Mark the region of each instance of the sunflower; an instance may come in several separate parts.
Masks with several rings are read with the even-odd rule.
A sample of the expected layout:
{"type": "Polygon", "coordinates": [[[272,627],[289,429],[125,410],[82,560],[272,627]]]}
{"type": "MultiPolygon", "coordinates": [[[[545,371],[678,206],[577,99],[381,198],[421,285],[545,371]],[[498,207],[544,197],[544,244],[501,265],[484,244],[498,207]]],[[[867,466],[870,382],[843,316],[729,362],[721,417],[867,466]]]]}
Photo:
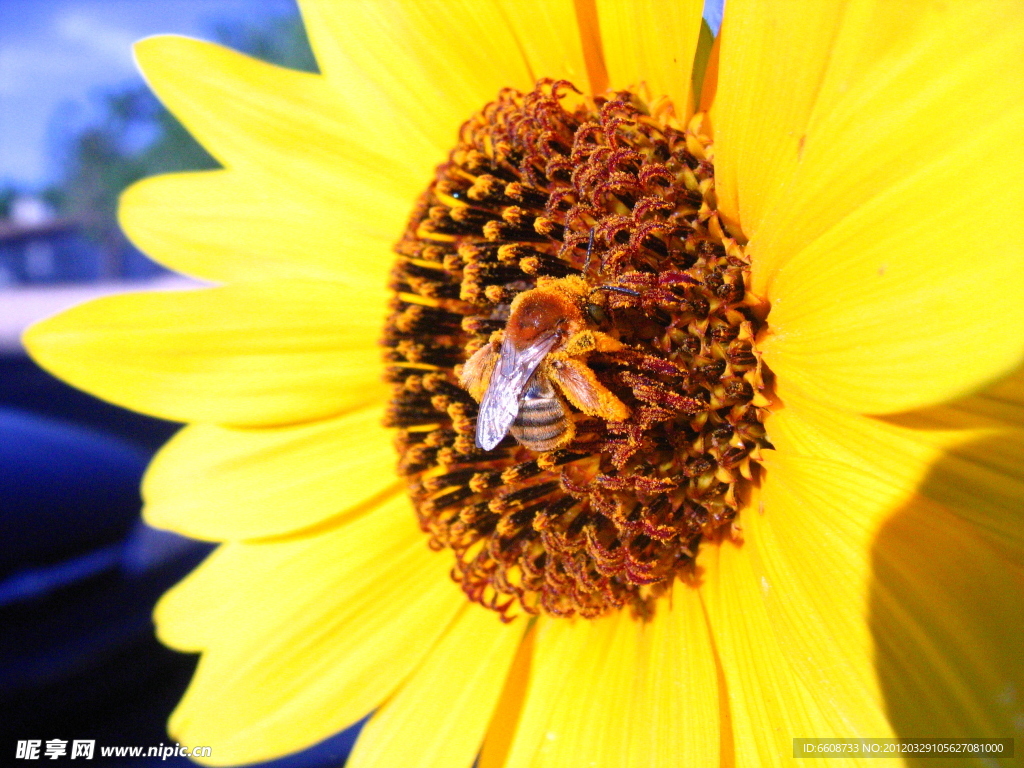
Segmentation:
{"type": "Polygon", "coordinates": [[[143,484],[149,522],[223,545],[156,607],[159,636],[172,647],[203,654],[169,730],[181,743],[213,746],[212,764],[250,763],[306,748],[371,713],[350,765],[610,766],[777,764],[791,759],[794,737],[1024,736],[1024,519],[1023,255],[1013,223],[1024,215],[1024,19],[1009,1],[805,4],[731,0],[703,80],[690,74],[698,47],[701,4],[612,0],[355,4],[308,0],[301,5],[322,75],[283,70],[204,42],[164,36],[139,43],[136,57],[155,91],[224,168],[143,180],[123,196],[120,221],[136,244],[171,268],[221,285],[193,292],[106,297],[34,326],[25,342],[39,363],[77,386],[135,410],[190,423],[156,457],[143,484]],[[537,369],[564,389],[547,397],[569,435],[552,451],[507,436],[489,453],[472,442],[478,402],[499,374],[466,374],[466,360],[495,360],[529,301],[562,301],[588,330],[537,369]],[[591,404],[564,381],[572,370],[600,397],[591,404]]]}

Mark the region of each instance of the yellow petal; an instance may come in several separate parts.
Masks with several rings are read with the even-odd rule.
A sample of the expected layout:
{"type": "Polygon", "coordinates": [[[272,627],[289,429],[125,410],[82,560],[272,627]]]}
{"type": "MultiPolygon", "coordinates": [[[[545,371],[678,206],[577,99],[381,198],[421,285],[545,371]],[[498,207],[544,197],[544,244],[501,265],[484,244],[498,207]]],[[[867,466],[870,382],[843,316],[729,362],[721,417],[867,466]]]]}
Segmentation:
{"type": "MultiPolygon", "coordinates": [[[[848,468],[875,479],[872,490],[877,499],[871,529],[876,530],[886,518],[909,501],[915,493],[926,496],[977,527],[978,533],[1005,550],[1010,558],[1024,565],[1024,408],[1002,399],[1014,385],[1007,383],[982,393],[941,406],[886,418],[865,417],[836,411],[788,394],[785,407],[772,415],[767,424],[770,437],[778,450],[767,455],[769,480],[777,465],[783,474],[792,459],[819,461],[823,475],[842,474],[848,468]],[[935,476],[935,466],[942,466],[942,472],[935,476]]],[[[1024,375],[1018,373],[1013,380],[1018,382],[1024,375]]]]}
{"type": "Polygon", "coordinates": [[[530,78],[527,88],[532,88],[537,80],[545,78],[570,80],[580,88],[591,93],[601,93],[608,87],[595,3],[591,0],[496,0],[496,4],[509,27],[516,46],[526,62],[530,78]]]}
{"type": "Polygon", "coordinates": [[[531,81],[529,88],[538,80],[545,78],[570,80],[580,88],[591,93],[600,93],[607,89],[607,78],[594,0],[495,0],[510,28],[514,40],[527,64],[531,81]]]}
{"type": "Polygon", "coordinates": [[[581,87],[587,87],[587,70],[573,0],[513,0],[460,0],[446,5],[443,13],[429,4],[391,0],[384,2],[329,2],[325,0],[306,0],[300,4],[316,57],[327,79],[351,102],[359,105],[359,117],[373,136],[397,151],[422,160],[424,173],[444,158],[456,139],[459,126],[507,86],[529,91],[538,78],[568,78],[581,87]]]}
{"type": "MultiPolygon", "coordinates": [[[[1024,568],[1007,563],[1002,553],[977,535],[977,530],[934,503],[919,501],[907,506],[887,522],[874,541],[871,553],[872,572],[869,621],[875,643],[876,666],[892,724],[900,736],[997,738],[1024,737],[1024,656],[1021,652],[1021,639],[1024,635],[1024,568]]],[[[941,462],[926,483],[944,482],[941,462]]]]}
{"type": "Polygon", "coordinates": [[[134,410],[173,420],[242,425],[263,425],[287,423],[334,415],[380,399],[387,390],[379,380],[381,365],[376,341],[381,329],[384,299],[354,294],[335,284],[276,281],[185,292],[132,294],[107,297],[74,308],[30,328],[25,337],[26,348],[43,367],[80,388],[134,410]]]}
{"type": "MultiPolygon", "coordinates": [[[[781,265],[822,234],[877,198],[901,186],[903,200],[915,210],[952,198],[961,203],[964,218],[979,218],[991,207],[998,221],[1014,221],[1013,209],[1021,204],[1021,184],[1003,168],[1021,155],[1013,139],[1021,125],[1024,108],[1017,103],[1024,90],[1024,62],[1014,55],[1024,42],[1024,20],[1008,0],[985,0],[936,6],[922,0],[896,5],[875,0],[846,3],[841,20],[827,22],[834,41],[811,67],[820,73],[814,92],[813,108],[796,137],[796,148],[788,153],[790,160],[761,192],[766,195],[765,220],[753,219],[758,227],[746,233],[773,247],[769,256],[781,265]],[[937,181],[953,158],[971,162],[952,188],[928,189],[924,181],[937,181]],[[999,185],[1001,178],[1011,182],[1006,188],[999,185]]],[[[903,230],[901,205],[890,209],[876,222],[888,237],[890,229],[903,230]],[[889,216],[898,218],[890,227],[889,216]]],[[[820,26],[822,20],[807,14],[805,28],[820,26]]],[[[994,243],[986,238],[986,253],[993,252],[994,243]]],[[[933,220],[945,221],[935,211],[933,220]]],[[[762,137],[767,143],[781,139],[762,137]]]]}
{"type": "MultiPolygon", "coordinates": [[[[820,736],[887,736],[883,702],[873,667],[873,644],[867,622],[868,564],[872,538],[882,521],[898,507],[892,506],[892,498],[898,491],[879,477],[830,460],[786,456],[773,463],[759,499],[764,508],[748,510],[741,520],[743,544],[739,551],[731,544],[723,545],[722,571],[731,563],[742,573],[722,574],[727,581],[720,590],[740,589],[753,606],[754,616],[761,615],[773,626],[773,635],[786,662],[779,670],[796,686],[805,687],[828,730],[820,736]]],[[[720,623],[714,629],[731,632],[720,623]]],[[[753,676],[757,665],[745,670],[753,676]]],[[[770,657],[756,660],[768,664],[770,657]]]]}
{"type": "Polygon", "coordinates": [[[1024,568],[1024,431],[1018,429],[1008,432],[999,431],[967,442],[959,442],[936,461],[917,493],[941,505],[946,511],[974,525],[974,534],[999,550],[1005,558],[1024,568]]]}
{"type": "MultiPolygon", "coordinates": [[[[742,545],[704,546],[698,563],[706,569],[703,591],[730,693],[738,763],[771,764],[792,749],[789,739],[810,733],[821,736],[925,735],[906,724],[923,719],[888,720],[887,713],[913,710],[928,685],[927,706],[944,725],[956,720],[961,709],[978,728],[965,730],[991,735],[1010,722],[993,705],[1003,657],[982,650],[961,659],[962,649],[948,642],[946,634],[976,639],[982,649],[990,648],[1002,629],[991,620],[1021,593],[1014,583],[1024,558],[1024,485],[1019,479],[1024,440],[996,418],[977,413],[976,401],[915,414],[917,425],[846,415],[791,398],[767,423],[778,450],[769,456],[761,496],[740,518],[742,545]],[[986,586],[970,599],[962,592],[944,606],[942,592],[926,596],[927,584],[973,583],[975,573],[986,586]],[[917,532],[927,531],[919,561],[934,560],[928,576],[903,557],[917,532]],[[965,629],[955,602],[969,599],[981,601],[978,627],[965,629]],[[997,448],[1009,444],[1017,476],[998,474],[997,448]],[[909,588],[916,604],[912,617],[900,611],[909,588]],[[878,667],[883,634],[889,667],[886,674],[878,667]],[[984,447],[964,443],[981,435],[994,436],[984,447]],[[886,539],[893,520],[904,518],[898,534],[886,539]],[[909,679],[888,684],[898,668],[909,679]],[[890,570],[880,584],[880,562],[890,570]],[[994,589],[999,593],[986,597],[979,592],[994,589]]],[[[935,726],[926,735],[955,735],[935,726]]]]}
{"type": "Polygon", "coordinates": [[[360,509],[395,491],[398,482],[394,470],[395,459],[391,432],[382,428],[383,408],[375,407],[354,411],[332,419],[266,429],[233,429],[210,425],[191,425],[182,430],[158,453],[148,469],[143,483],[144,517],[153,526],[171,529],[190,537],[218,541],[251,539],[287,534],[360,509]]]}
{"type": "Polygon", "coordinates": [[[356,721],[382,703],[426,657],[466,602],[449,577],[450,559],[428,550],[406,497],[397,495],[370,513],[318,535],[266,542],[226,544],[159,602],[155,613],[160,639],[175,648],[204,651],[197,673],[169,724],[172,734],[183,743],[214,745],[212,763],[226,765],[264,760],[309,746],[356,721]]]}
{"type": "Polygon", "coordinates": [[[146,254],[170,268],[214,283],[283,278],[341,281],[354,290],[371,290],[384,285],[394,260],[391,247],[403,230],[414,197],[400,198],[392,192],[352,184],[348,201],[319,195],[317,187],[281,186],[244,171],[218,171],[155,176],[136,183],[122,194],[118,216],[125,233],[146,254]]]}
{"type": "Polygon", "coordinates": [[[346,186],[356,183],[399,186],[400,194],[410,196],[418,190],[422,181],[408,178],[408,171],[419,164],[381,144],[375,136],[364,133],[356,116],[359,110],[354,103],[341,97],[322,76],[274,66],[215,44],[177,36],[159,36],[145,39],[135,45],[136,59],[151,88],[200,143],[225,167],[267,176],[265,182],[304,188],[329,198],[350,193],[346,186]]]}
{"type": "Polygon", "coordinates": [[[812,109],[844,7],[838,3],[799,4],[759,0],[731,0],[721,28],[717,86],[714,105],[716,191],[720,208],[730,220],[741,220],[748,237],[755,233],[765,210],[769,190],[786,179],[797,161],[800,139],[812,109]]]}
{"type": "Polygon", "coordinates": [[[978,407],[983,409],[985,413],[997,412],[1000,418],[1015,426],[1024,426],[1024,366],[1015,371],[1010,375],[980,392],[975,399],[966,402],[976,402],[978,407]]]}
{"type": "Polygon", "coordinates": [[[432,768],[443,766],[470,768],[473,764],[522,636],[523,625],[502,625],[496,613],[468,604],[463,612],[427,658],[393,698],[380,709],[363,729],[346,766],[350,768],[432,768]]]}
{"type": "Polygon", "coordinates": [[[1019,690],[1024,671],[1018,652],[1006,648],[1007,638],[1019,636],[1022,623],[1013,607],[1024,595],[1024,573],[979,536],[977,529],[922,495],[912,495],[902,507],[889,507],[884,479],[827,461],[790,457],[774,466],[763,493],[763,512],[743,515],[741,548],[727,543],[700,562],[707,568],[705,594],[732,699],[738,763],[771,764],[772,753],[804,733],[820,736],[995,736],[1012,733],[1014,711],[1005,697],[1007,689],[1019,690]]]}
{"type": "Polygon", "coordinates": [[[121,222],[127,233],[142,249],[173,268],[213,280],[282,276],[340,279],[358,283],[383,280],[390,261],[385,247],[400,235],[413,202],[430,177],[430,167],[444,156],[402,153],[367,130],[351,116],[352,108],[321,76],[274,67],[215,45],[181,37],[157,37],[142,41],[136,47],[136,56],[153,89],[194,135],[231,171],[180,175],[147,180],[129,190],[122,201],[121,222]]]}
{"type": "Polygon", "coordinates": [[[528,691],[506,768],[579,765],[646,766],[713,765],[718,762],[720,743],[719,695],[713,651],[698,596],[692,588],[677,583],[670,597],[659,601],[653,621],[646,623],[635,620],[627,609],[595,621],[544,619],[539,625],[528,691]]]}
{"type": "Polygon", "coordinates": [[[1015,368],[1024,354],[1024,309],[1017,287],[1024,278],[1024,260],[1013,223],[1024,214],[1024,180],[1016,171],[1024,162],[1024,148],[1018,138],[1024,125],[1024,18],[999,1],[938,5],[865,2],[846,5],[840,19],[838,4],[798,10],[801,20],[789,19],[783,3],[756,10],[754,19],[739,21],[747,8],[730,7],[730,24],[724,34],[716,132],[724,186],[733,185],[742,226],[750,239],[755,291],[772,300],[771,337],[763,347],[770,366],[806,394],[855,411],[885,413],[929,405],[974,390],[1015,368]],[[727,96],[727,83],[738,71],[764,81],[749,94],[737,82],[727,96]],[[796,98],[780,99],[770,93],[781,82],[796,98]],[[806,43],[789,46],[787,33],[806,37],[806,43]]]}
{"type": "Polygon", "coordinates": [[[529,684],[536,634],[536,623],[532,623],[523,637],[507,675],[504,686],[487,729],[486,736],[480,754],[477,768],[504,768],[509,751],[514,740],[517,726],[529,684]]]}
{"type": "MultiPolygon", "coordinates": [[[[974,394],[930,408],[882,417],[883,421],[907,426],[913,429],[923,429],[930,430],[938,428],[968,429],[977,426],[996,427],[1002,429],[1013,429],[1024,428],[1024,368],[1019,368],[1009,376],[974,394]]],[[[1011,463],[1006,466],[1020,469],[1016,454],[1010,453],[1011,463]]]]}
{"type": "Polygon", "coordinates": [[[702,0],[688,0],[676,3],[666,3],[649,0],[598,0],[598,15],[611,88],[625,88],[646,81],[652,97],[667,95],[672,99],[678,118],[684,122],[693,111],[693,98],[691,72],[700,29],[703,4],[702,0]]]}
{"type": "MultiPolygon", "coordinates": [[[[604,55],[603,44],[596,0],[573,0],[572,5],[579,37],[579,48],[586,71],[586,78],[580,78],[581,88],[594,94],[603,93],[609,89],[609,81],[606,61],[604,55]]],[[[561,5],[563,16],[554,20],[558,27],[569,24],[568,15],[569,3],[562,0],[561,5]]],[[[560,42],[568,43],[562,50],[575,51],[575,40],[564,32],[556,38],[560,42]]],[[[519,33],[532,36],[533,28],[531,24],[521,29],[519,33]]],[[[505,6],[509,7],[509,1],[505,0],[505,6]]],[[[516,8],[515,2],[510,7],[516,8]]],[[[544,8],[547,4],[538,7],[544,8]]]]}
{"type": "MultiPolygon", "coordinates": [[[[873,669],[860,655],[853,664],[832,648],[814,648],[811,656],[796,657],[809,643],[794,646],[787,627],[778,627],[779,612],[769,608],[785,602],[795,612],[807,607],[812,637],[830,634],[817,626],[823,619],[814,613],[815,603],[805,607],[798,588],[789,589],[785,582],[773,582],[759,562],[756,539],[745,531],[756,526],[746,518],[743,547],[728,543],[703,547],[699,562],[704,571],[701,591],[714,636],[728,697],[729,714],[734,740],[735,764],[764,766],[791,765],[793,737],[884,737],[893,735],[884,717],[883,704],[873,669]]],[[[850,606],[837,605],[824,619],[835,619],[840,630],[861,623],[854,637],[844,639],[845,647],[871,651],[864,614],[851,619],[847,611],[864,610],[863,602],[850,606]]],[[[857,765],[861,764],[836,758],[826,761],[830,765],[857,765]]],[[[828,573],[833,582],[846,581],[845,573],[828,573]]],[[[899,761],[882,761],[880,765],[903,765],[899,761]]],[[[775,508],[769,514],[786,514],[786,509],[775,508]]]]}

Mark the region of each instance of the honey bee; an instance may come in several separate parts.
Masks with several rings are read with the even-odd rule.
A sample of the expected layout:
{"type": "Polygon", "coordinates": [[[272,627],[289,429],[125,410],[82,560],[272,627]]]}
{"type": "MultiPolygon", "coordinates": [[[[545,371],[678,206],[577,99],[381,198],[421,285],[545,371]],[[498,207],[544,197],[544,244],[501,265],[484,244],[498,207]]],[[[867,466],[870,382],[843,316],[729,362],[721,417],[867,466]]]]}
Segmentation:
{"type": "Polygon", "coordinates": [[[566,401],[584,413],[611,421],[622,421],[629,416],[629,408],[599,381],[584,359],[591,353],[620,351],[624,345],[607,334],[593,329],[588,321],[589,298],[594,291],[582,277],[570,276],[561,278],[540,278],[537,287],[519,294],[511,304],[506,329],[498,332],[464,364],[460,377],[461,384],[480,404],[476,429],[476,445],[483,450],[491,450],[510,432],[521,445],[533,451],[549,451],[567,445],[576,433],[566,401]]]}

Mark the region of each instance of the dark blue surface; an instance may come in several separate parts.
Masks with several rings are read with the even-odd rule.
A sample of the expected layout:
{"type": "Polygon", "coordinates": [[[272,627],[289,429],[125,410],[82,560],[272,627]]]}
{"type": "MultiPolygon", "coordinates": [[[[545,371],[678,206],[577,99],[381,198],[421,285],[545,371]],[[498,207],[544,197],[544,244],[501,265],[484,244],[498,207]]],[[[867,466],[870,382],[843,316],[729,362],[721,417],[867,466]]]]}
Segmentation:
{"type": "Polygon", "coordinates": [[[53,563],[122,538],[132,526],[140,509],[138,484],[148,458],[143,451],[109,436],[62,422],[14,410],[0,410],[0,497],[3,501],[3,513],[0,517],[0,579],[25,566],[53,563]]]}
{"type": "MultiPolygon", "coordinates": [[[[156,642],[151,621],[152,606],[162,593],[196,566],[210,550],[210,545],[146,527],[138,520],[141,503],[138,491],[142,473],[156,446],[174,432],[177,426],[114,408],[58,383],[23,357],[0,356],[0,703],[0,765],[29,765],[15,758],[17,740],[94,739],[98,750],[89,765],[144,766],[194,765],[185,758],[100,758],[98,746],[153,746],[172,743],[165,730],[167,717],[182,695],[195,667],[196,657],[171,651],[156,642]]],[[[304,752],[261,765],[276,768],[330,768],[344,764],[359,727],[330,738],[304,752]]]]}

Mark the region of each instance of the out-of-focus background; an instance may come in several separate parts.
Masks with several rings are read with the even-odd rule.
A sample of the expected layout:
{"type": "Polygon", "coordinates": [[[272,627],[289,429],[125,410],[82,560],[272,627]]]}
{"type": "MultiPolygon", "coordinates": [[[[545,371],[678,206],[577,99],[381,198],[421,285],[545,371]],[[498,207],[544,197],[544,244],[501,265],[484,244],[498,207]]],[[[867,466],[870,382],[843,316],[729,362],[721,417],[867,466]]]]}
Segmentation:
{"type": "MultiPolygon", "coordinates": [[[[19,335],[32,322],[93,297],[122,291],[184,289],[199,285],[154,263],[127,241],[116,224],[118,195],[135,180],[160,173],[215,168],[217,164],[151,94],[133,65],[131,43],[152,34],[176,33],[215,41],[290,68],[317,70],[294,0],[0,0],[0,765],[27,764],[18,757],[18,742],[40,741],[39,759],[46,760],[47,742],[64,742],[68,760],[73,740],[96,741],[92,766],[193,765],[184,757],[145,757],[148,747],[174,744],[164,731],[167,717],[186,687],[197,658],[165,649],[153,637],[150,615],[155,599],[205,557],[210,546],[146,527],[139,520],[139,482],[150,457],[180,426],[126,411],[68,387],[38,368],[24,353],[19,335]],[[102,757],[101,747],[143,747],[143,757],[102,757]]],[[[354,735],[346,732],[307,752],[272,763],[281,768],[343,765],[354,735]]]]}

